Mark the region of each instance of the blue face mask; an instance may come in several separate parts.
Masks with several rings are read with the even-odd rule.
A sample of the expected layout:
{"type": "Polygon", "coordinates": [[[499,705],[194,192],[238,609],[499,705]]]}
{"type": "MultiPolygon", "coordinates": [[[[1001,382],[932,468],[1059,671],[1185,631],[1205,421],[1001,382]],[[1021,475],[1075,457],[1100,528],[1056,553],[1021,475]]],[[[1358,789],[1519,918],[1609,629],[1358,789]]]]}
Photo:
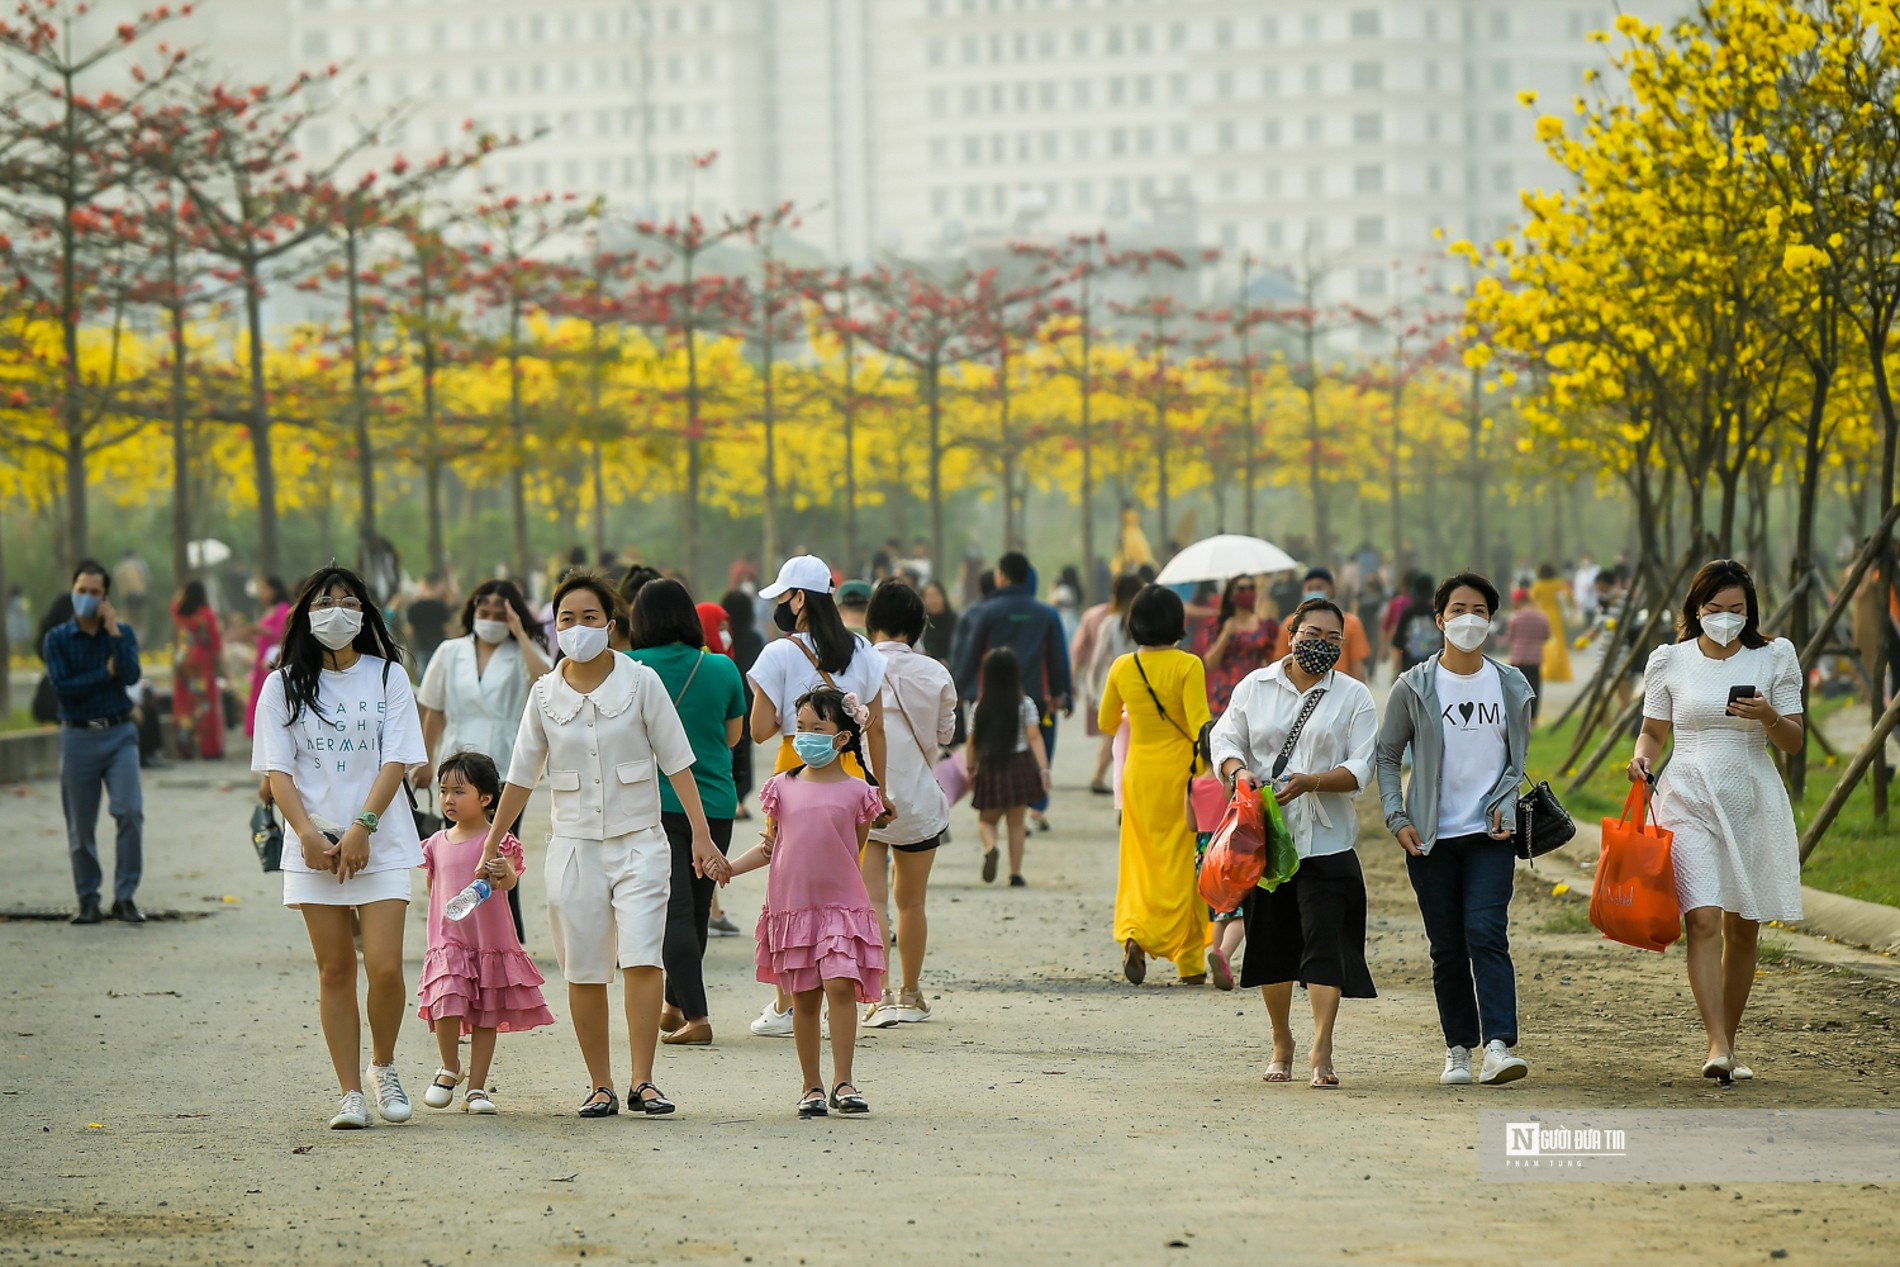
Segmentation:
{"type": "Polygon", "coordinates": [[[1307,590],[1302,597],[1302,602],[1312,601],[1318,599],[1324,599],[1329,598],[1325,591],[1312,590],[1307,590]]]}
{"type": "Polygon", "coordinates": [[[820,768],[827,765],[837,757],[839,750],[833,745],[834,735],[812,732],[801,732],[793,735],[793,746],[798,757],[807,767],[820,768]]]}
{"type": "Polygon", "coordinates": [[[72,594],[72,599],[75,615],[81,619],[89,619],[96,615],[101,603],[100,597],[90,593],[76,593],[72,594]]]}

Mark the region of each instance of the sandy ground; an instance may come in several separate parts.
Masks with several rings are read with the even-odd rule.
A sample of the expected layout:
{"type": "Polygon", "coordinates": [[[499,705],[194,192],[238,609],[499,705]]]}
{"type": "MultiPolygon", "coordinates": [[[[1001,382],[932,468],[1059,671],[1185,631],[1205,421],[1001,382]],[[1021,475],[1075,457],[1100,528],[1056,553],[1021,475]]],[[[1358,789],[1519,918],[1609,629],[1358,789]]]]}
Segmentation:
{"type": "MultiPolygon", "coordinates": [[[[323,1129],[337,1095],[317,1026],[315,976],[301,925],[248,851],[246,781],[238,765],[176,767],[148,781],[147,909],[189,916],[137,928],[0,921],[6,1004],[0,1028],[0,1262],[616,1262],[801,1263],[1019,1261],[1106,1263],[1350,1259],[1373,1262],[1892,1262],[1900,1224],[1890,1185],[1498,1184],[1477,1179],[1477,1115],[1480,1107],[1900,1107],[1897,987],[1787,961],[1765,968],[1744,1046],[1760,1080],[1724,1092],[1696,1077],[1701,1043],[1678,949],[1664,958],[1604,944],[1545,892],[1549,879],[1521,874],[1513,928],[1529,1080],[1507,1088],[1443,1088],[1425,945],[1395,845],[1379,830],[1361,842],[1372,889],[1372,966],[1382,997],[1347,1004],[1338,1039],[1339,1091],[1261,1083],[1269,1033],[1258,997],[1176,985],[1166,964],[1139,990],[1123,983],[1109,927],[1116,855],[1113,810],[1088,793],[1079,726],[1067,733],[1059,758],[1055,832],[1032,839],[1026,891],[979,883],[975,823],[963,809],[938,866],[928,984],[936,1020],[862,1038],[858,1080],[876,1110],[867,1120],[795,1121],[799,1082],[790,1041],[752,1038],[744,1027],[760,1006],[747,937],[714,941],[707,958],[718,1044],[661,1054],[658,1080],[682,1108],[672,1120],[574,1118],[585,1084],[558,985],[548,995],[562,1025],[501,1041],[492,1082],[503,1114],[484,1120],[419,1106],[436,1049],[423,1023],[405,1024],[398,1060],[418,1107],[413,1123],[348,1134],[323,1129]]],[[[56,787],[39,783],[11,796],[5,910],[66,908],[71,901],[56,787]]],[[[528,948],[556,976],[532,864],[528,948]]],[[[732,913],[747,928],[763,882],[754,875],[730,890],[732,913]]],[[[423,906],[414,906],[408,946],[411,984],[424,951],[423,906]]],[[[624,1029],[616,1023],[616,1077],[625,1085],[624,1029]]]]}

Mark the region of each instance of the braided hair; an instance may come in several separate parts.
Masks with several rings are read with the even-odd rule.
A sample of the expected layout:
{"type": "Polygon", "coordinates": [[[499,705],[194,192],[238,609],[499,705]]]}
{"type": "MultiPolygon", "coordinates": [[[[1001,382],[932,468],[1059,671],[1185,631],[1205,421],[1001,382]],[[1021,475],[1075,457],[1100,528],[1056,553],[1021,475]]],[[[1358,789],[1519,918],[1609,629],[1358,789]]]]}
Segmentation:
{"type": "MultiPolygon", "coordinates": [[[[856,757],[867,783],[875,788],[877,781],[863,747],[863,731],[845,705],[845,693],[833,687],[820,686],[799,697],[795,702],[794,713],[809,706],[819,718],[834,723],[841,732],[849,735],[849,744],[844,751],[856,757]]],[[[795,775],[806,768],[802,763],[791,772],[795,775]]]]}

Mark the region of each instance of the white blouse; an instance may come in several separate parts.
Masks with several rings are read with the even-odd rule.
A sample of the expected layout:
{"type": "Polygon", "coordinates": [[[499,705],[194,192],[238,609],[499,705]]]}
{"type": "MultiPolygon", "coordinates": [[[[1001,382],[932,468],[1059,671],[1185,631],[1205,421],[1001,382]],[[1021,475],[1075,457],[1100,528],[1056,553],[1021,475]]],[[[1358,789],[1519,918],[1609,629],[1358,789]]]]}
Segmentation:
{"type": "Polygon", "coordinates": [[[1230,702],[1211,735],[1211,755],[1216,771],[1230,758],[1238,759],[1261,780],[1262,792],[1288,735],[1313,691],[1325,691],[1301,732],[1285,771],[1320,775],[1341,766],[1353,774],[1357,785],[1352,793],[1310,792],[1283,807],[1283,815],[1302,858],[1351,851],[1357,839],[1357,819],[1351,802],[1370,784],[1379,716],[1370,692],[1362,682],[1334,669],[1307,692],[1301,692],[1285,675],[1284,659],[1249,674],[1235,689],[1230,702]]]}
{"type": "Polygon", "coordinates": [[[472,750],[490,756],[504,775],[510,767],[514,742],[530,687],[521,650],[512,637],[494,648],[485,672],[477,672],[478,650],[474,634],[444,641],[431,657],[416,695],[419,705],[444,714],[444,728],[436,753],[437,760],[459,751],[472,750]]]}
{"type": "Polygon", "coordinates": [[[909,644],[894,641],[875,644],[885,663],[882,722],[885,736],[885,789],[897,811],[897,817],[883,828],[872,827],[870,838],[888,844],[913,844],[941,834],[949,825],[949,806],[934,775],[938,749],[953,739],[957,697],[949,671],[932,658],[916,652],[909,644]]]}
{"type": "Polygon", "coordinates": [[[619,653],[602,652],[613,657],[612,672],[595,690],[583,695],[568,684],[558,667],[538,679],[529,695],[514,743],[507,783],[532,789],[546,768],[552,795],[552,819],[554,835],[587,840],[604,840],[659,826],[661,809],[658,780],[692,767],[695,753],[657,672],[619,653]]]}

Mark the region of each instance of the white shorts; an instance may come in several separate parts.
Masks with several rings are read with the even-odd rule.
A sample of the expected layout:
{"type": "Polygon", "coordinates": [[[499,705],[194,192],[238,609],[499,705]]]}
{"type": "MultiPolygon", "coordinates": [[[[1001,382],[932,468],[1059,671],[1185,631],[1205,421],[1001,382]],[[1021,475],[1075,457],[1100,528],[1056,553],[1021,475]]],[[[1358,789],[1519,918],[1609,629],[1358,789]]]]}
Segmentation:
{"type": "Polygon", "coordinates": [[[306,904],[355,907],[386,900],[410,901],[413,868],[397,867],[373,872],[359,872],[341,885],[334,874],[323,872],[284,871],[284,905],[295,910],[306,904]]]}
{"type": "Polygon", "coordinates": [[[657,826],[600,841],[554,835],[549,840],[544,873],[548,910],[556,957],[566,981],[576,984],[604,984],[612,982],[616,968],[661,967],[671,879],[671,847],[662,829],[657,826]]]}

